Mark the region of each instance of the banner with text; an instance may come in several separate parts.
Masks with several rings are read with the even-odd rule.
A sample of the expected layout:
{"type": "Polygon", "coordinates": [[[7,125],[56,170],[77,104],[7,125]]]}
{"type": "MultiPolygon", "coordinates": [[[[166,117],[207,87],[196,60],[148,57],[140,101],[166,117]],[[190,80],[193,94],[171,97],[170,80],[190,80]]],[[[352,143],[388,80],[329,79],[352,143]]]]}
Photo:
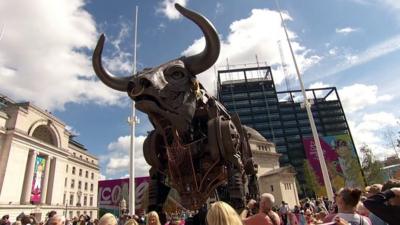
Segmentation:
{"type": "MultiPolygon", "coordinates": [[[[129,177],[124,179],[107,180],[99,181],[99,192],[98,194],[99,198],[99,207],[100,211],[105,212],[110,212],[115,214],[119,213],[119,205],[122,199],[125,199],[128,209],[129,207],[129,177]]],[[[136,177],[135,180],[135,210],[144,210],[147,206],[147,198],[149,177],[136,177]]]]}

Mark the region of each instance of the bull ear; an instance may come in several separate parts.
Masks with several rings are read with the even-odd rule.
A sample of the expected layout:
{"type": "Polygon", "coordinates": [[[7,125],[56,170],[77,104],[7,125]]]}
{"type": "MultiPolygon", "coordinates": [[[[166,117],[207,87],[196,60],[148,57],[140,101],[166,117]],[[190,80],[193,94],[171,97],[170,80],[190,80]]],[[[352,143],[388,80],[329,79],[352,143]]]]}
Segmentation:
{"type": "Polygon", "coordinates": [[[198,26],[199,26],[202,31],[205,38],[206,44],[205,48],[202,52],[192,56],[186,57],[182,59],[185,64],[185,67],[193,74],[191,75],[196,75],[208,69],[215,63],[218,58],[220,51],[220,42],[218,34],[215,28],[209,20],[202,15],[196,12],[187,9],[176,3],[175,8],[184,16],[192,21],[198,26]]]}
{"type": "Polygon", "coordinates": [[[115,76],[106,69],[103,67],[101,58],[104,44],[105,40],[105,35],[101,34],[92,57],[92,62],[94,70],[96,74],[102,82],[111,88],[121,91],[126,91],[128,83],[132,76],[124,77],[117,77],[115,76]]]}

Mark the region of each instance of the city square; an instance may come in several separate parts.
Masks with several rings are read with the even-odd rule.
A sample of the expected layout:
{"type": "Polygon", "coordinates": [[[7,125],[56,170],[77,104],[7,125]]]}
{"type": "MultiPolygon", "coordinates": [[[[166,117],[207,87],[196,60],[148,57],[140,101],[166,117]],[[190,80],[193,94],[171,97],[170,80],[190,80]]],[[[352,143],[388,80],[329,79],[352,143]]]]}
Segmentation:
{"type": "Polygon", "coordinates": [[[400,207],[400,127],[396,72],[399,68],[396,59],[400,45],[397,12],[400,8],[398,2],[386,0],[381,4],[374,0],[336,0],[331,2],[307,1],[292,2],[283,0],[234,2],[224,1],[162,0],[153,2],[128,1],[110,2],[103,0],[88,2],[81,0],[53,2],[42,0],[35,3],[8,1],[0,5],[0,214],[0,225],[23,224],[85,225],[186,224],[249,224],[294,225],[331,224],[372,225],[397,224],[400,207]]]}

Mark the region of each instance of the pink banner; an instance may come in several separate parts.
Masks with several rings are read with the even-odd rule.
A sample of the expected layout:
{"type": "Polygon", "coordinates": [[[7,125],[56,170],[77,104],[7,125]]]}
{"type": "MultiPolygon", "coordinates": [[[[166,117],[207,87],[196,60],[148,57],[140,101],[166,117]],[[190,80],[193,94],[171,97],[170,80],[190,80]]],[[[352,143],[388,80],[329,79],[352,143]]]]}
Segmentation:
{"type": "Polygon", "coordinates": [[[46,161],[43,157],[37,156],[35,160],[34,174],[32,182],[31,196],[30,201],[34,204],[39,204],[41,200],[42,184],[42,180],[44,176],[46,161]]]}
{"type": "MultiPolygon", "coordinates": [[[[118,208],[120,203],[122,199],[125,199],[128,208],[129,198],[129,178],[125,178],[127,179],[123,179],[107,180],[99,181],[99,204],[100,208],[109,209],[118,208]]],[[[136,177],[135,180],[135,190],[136,194],[135,195],[135,209],[142,209],[145,204],[145,194],[148,188],[149,177],[136,177]]]]}
{"type": "MultiPolygon", "coordinates": [[[[306,156],[311,166],[314,170],[319,179],[320,184],[323,184],[323,178],[318,156],[316,149],[315,143],[313,138],[304,138],[303,141],[306,156]]],[[[335,136],[329,136],[327,137],[319,138],[324,155],[325,160],[327,163],[330,162],[334,162],[335,165],[338,165],[340,171],[339,157],[334,146],[330,146],[332,145],[329,143],[334,143],[335,136]]]]}

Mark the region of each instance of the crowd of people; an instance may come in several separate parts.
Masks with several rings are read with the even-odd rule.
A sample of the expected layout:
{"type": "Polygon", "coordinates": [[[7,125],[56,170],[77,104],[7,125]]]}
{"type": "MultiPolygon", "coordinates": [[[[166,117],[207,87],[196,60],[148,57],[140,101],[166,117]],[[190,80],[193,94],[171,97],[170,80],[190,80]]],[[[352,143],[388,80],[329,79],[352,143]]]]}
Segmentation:
{"type": "Polygon", "coordinates": [[[46,221],[38,223],[33,215],[26,215],[22,214],[16,218],[16,222],[11,223],[10,219],[8,215],[3,216],[0,222],[0,225],[190,225],[195,224],[201,225],[205,224],[210,225],[314,225],[318,224],[355,225],[396,225],[400,224],[400,180],[390,180],[383,184],[376,184],[366,187],[364,191],[356,188],[343,188],[335,193],[335,197],[334,201],[330,201],[326,198],[314,199],[304,199],[299,206],[290,207],[287,203],[283,202],[277,208],[274,196],[268,192],[261,195],[259,201],[252,199],[249,200],[245,208],[239,214],[227,203],[222,201],[218,201],[211,204],[209,208],[203,208],[194,216],[187,214],[173,214],[162,218],[154,211],[149,212],[144,216],[130,215],[123,215],[117,219],[113,214],[108,213],[104,215],[98,220],[93,220],[85,214],[70,221],[61,215],[57,215],[55,211],[48,214],[46,221]]]}

